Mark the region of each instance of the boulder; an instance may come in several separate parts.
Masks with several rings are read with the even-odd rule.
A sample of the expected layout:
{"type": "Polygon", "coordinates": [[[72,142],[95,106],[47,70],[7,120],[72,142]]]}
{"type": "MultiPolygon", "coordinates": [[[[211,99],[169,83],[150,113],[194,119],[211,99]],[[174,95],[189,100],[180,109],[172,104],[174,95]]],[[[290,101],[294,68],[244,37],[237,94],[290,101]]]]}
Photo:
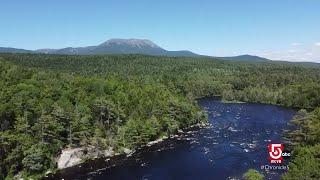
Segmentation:
{"type": "Polygon", "coordinates": [[[81,163],[81,158],[82,158],[84,154],[83,153],[83,148],[76,148],[72,149],[68,149],[62,150],[62,152],[60,156],[59,156],[57,161],[58,167],[58,169],[62,169],[73,166],[77,165],[81,163]]]}
{"type": "Polygon", "coordinates": [[[132,150],[131,150],[127,148],[123,148],[123,152],[128,155],[132,153],[132,150]]]}

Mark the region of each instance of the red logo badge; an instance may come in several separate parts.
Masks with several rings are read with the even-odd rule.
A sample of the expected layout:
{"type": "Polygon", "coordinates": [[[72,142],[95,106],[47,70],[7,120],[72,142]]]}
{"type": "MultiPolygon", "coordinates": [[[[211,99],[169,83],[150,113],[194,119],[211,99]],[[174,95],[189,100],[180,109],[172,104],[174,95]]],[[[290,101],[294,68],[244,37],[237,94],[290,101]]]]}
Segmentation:
{"type": "Polygon", "coordinates": [[[282,144],[269,144],[268,146],[269,158],[269,162],[271,163],[275,163],[279,164],[283,162],[283,160],[282,153],[284,149],[284,145],[282,144]]]}

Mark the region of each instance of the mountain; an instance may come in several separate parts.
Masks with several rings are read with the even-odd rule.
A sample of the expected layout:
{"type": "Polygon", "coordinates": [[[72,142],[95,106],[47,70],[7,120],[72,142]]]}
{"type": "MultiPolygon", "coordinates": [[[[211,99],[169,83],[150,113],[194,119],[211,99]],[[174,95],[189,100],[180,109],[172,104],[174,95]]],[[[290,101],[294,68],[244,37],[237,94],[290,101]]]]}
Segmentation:
{"type": "MultiPolygon", "coordinates": [[[[85,55],[118,54],[141,54],[159,56],[168,56],[175,57],[179,56],[190,57],[196,57],[203,56],[194,53],[190,51],[183,50],[179,51],[169,51],[162,48],[153,42],[149,40],[145,39],[111,39],[96,46],[78,47],[70,47],[59,49],[39,49],[34,51],[30,50],[21,49],[5,47],[0,47],[0,53],[33,53],[54,54],[77,55],[85,55]]],[[[256,62],[270,62],[289,63],[293,63],[298,64],[303,66],[314,67],[320,67],[320,63],[306,62],[292,62],[271,60],[266,58],[247,54],[245,55],[234,56],[224,57],[214,57],[222,60],[231,61],[256,62]]]]}
{"type": "Polygon", "coordinates": [[[237,61],[252,62],[267,62],[272,60],[265,58],[257,56],[249,55],[240,55],[238,56],[222,57],[217,57],[217,58],[225,60],[233,61],[237,61]]]}
{"type": "Polygon", "coordinates": [[[53,54],[57,54],[78,55],[86,55],[107,54],[143,54],[147,55],[166,56],[191,56],[189,57],[200,56],[190,51],[169,51],[162,48],[156,44],[149,40],[145,39],[111,39],[107,41],[96,46],[78,47],[69,47],[61,49],[40,49],[35,51],[39,53],[53,54]]]}
{"type": "Polygon", "coordinates": [[[33,53],[33,51],[22,49],[13,48],[5,47],[0,47],[0,53],[33,53]]]}
{"type": "Polygon", "coordinates": [[[38,49],[33,52],[39,53],[50,54],[56,51],[56,49],[51,49],[47,48],[49,49],[38,49]]]}

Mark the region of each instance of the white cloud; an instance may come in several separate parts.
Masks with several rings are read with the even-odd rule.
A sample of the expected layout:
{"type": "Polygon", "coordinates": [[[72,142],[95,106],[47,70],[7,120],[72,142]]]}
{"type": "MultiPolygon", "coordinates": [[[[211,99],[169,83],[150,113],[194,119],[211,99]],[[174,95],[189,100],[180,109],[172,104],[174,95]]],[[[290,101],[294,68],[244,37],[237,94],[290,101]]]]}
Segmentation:
{"type": "Polygon", "coordinates": [[[319,62],[320,64],[320,47],[320,41],[319,44],[315,45],[317,44],[315,42],[314,46],[300,46],[298,47],[285,49],[273,51],[259,51],[251,52],[254,54],[260,56],[265,57],[269,59],[276,60],[295,61],[304,61],[319,62]]]}
{"type": "Polygon", "coordinates": [[[308,62],[316,62],[320,63],[320,42],[305,44],[300,43],[300,45],[296,46],[292,46],[288,45],[287,48],[279,49],[267,50],[269,49],[259,50],[255,50],[247,52],[235,52],[237,55],[242,54],[248,54],[255,55],[267,58],[273,60],[282,60],[286,61],[299,62],[303,61],[308,62]]]}

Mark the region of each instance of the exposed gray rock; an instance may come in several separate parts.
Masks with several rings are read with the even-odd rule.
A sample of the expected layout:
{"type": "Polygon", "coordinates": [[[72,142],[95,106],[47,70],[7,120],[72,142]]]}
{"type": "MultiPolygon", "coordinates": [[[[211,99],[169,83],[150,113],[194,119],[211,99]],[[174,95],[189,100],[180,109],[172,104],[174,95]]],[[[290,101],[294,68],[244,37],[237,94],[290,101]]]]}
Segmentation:
{"type": "Polygon", "coordinates": [[[154,141],[149,141],[151,142],[147,143],[148,148],[149,147],[158,143],[162,142],[166,139],[169,138],[165,136],[163,137],[158,139],[154,141]]]}
{"type": "Polygon", "coordinates": [[[58,169],[63,169],[69,167],[71,167],[77,165],[81,163],[82,159],[86,158],[90,158],[92,159],[100,157],[109,157],[114,155],[114,153],[113,148],[110,147],[109,149],[105,150],[98,150],[98,149],[94,147],[91,147],[87,148],[77,148],[61,150],[63,151],[57,159],[58,169]]]}
{"type": "Polygon", "coordinates": [[[123,148],[123,152],[128,155],[132,153],[133,151],[127,148],[123,148]]]}
{"type": "Polygon", "coordinates": [[[81,157],[83,157],[83,148],[75,148],[73,149],[68,149],[62,150],[62,152],[60,156],[58,158],[58,169],[62,169],[73,166],[81,163],[81,157]]]}

